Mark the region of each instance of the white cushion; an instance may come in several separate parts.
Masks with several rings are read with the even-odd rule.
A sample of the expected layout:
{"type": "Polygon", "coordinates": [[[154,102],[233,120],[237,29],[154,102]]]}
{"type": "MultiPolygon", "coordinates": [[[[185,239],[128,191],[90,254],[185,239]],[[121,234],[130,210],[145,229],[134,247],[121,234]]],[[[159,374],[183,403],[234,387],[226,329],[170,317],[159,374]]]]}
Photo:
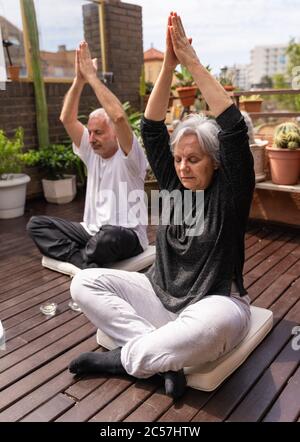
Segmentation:
{"type": "MultiPolygon", "coordinates": [[[[105,268],[110,268],[123,270],[128,271],[139,271],[149,266],[154,262],[156,250],[155,246],[149,246],[145,251],[138,255],[130,258],[113,263],[105,265],[105,268]]],[[[60,261],[44,256],[42,258],[42,266],[61,273],[68,275],[72,277],[81,270],[81,269],[70,263],[60,261]]]]}
{"type": "MultiPolygon", "coordinates": [[[[250,354],[263,339],[271,329],[273,324],[273,315],[272,311],[258,307],[251,306],[251,323],[249,332],[242,342],[230,352],[213,362],[207,363],[200,366],[188,367],[184,369],[187,379],[187,384],[192,388],[205,391],[211,391],[215,389],[242,364],[250,354]]],[[[113,340],[100,330],[98,329],[96,338],[99,345],[110,350],[117,347],[113,340]]]]}

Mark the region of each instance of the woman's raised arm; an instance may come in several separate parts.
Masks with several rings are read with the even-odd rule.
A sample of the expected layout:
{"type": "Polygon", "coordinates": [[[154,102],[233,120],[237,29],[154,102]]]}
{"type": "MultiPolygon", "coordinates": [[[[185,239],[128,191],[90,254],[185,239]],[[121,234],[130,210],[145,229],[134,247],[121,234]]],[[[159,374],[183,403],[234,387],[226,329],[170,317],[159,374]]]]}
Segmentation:
{"type": "Polygon", "coordinates": [[[221,114],[229,107],[233,104],[231,98],[220,84],[208,71],[201,63],[197,55],[185,33],[180,17],[175,13],[171,13],[171,16],[169,30],[172,42],[173,49],[178,61],[188,69],[192,75],[205,100],[215,117],[219,116],[221,114]]]}
{"type": "Polygon", "coordinates": [[[145,112],[145,117],[150,120],[159,121],[164,120],[167,112],[171,86],[173,75],[174,70],[178,63],[178,60],[175,54],[172,46],[172,42],[170,33],[171,19],[172,12],[168,18],[168,22],[166,36],[166,52],[165,50],[163,65],[158,78],[153,89],[149,98],[145,112]]]}

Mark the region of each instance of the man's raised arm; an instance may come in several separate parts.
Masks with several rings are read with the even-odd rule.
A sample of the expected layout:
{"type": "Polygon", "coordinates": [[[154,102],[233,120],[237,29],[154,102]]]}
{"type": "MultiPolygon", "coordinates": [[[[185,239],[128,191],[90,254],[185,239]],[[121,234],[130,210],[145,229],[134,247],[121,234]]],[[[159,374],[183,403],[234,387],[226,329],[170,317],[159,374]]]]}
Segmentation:
{"type": "Polygon", "coordinates": [[[133,138],[133,134],[126,115],[121,103],[118,99],[97,77],[97,70],[93,64],[87,42],[81,42],[79,49],[79,62],[80,72],[93,89],[100,103],[113,123],[120,146],[125,154],[128,155],[132,147],[133,138]]]}
{"type": "Polygon", "coordinates": [[[73,81],[72,85],[65,97],[62,110],[61,112],[60,119],[70,137],[77,147],[80,147],[81,139],[83,134],[84,128],[83,124],[78,120],[78,114],[79,102],[81,95],[83,89],[86,82],[79,69],[79,55],[78,50],[76,50],[75,67],[75,77],[73,81]]]}

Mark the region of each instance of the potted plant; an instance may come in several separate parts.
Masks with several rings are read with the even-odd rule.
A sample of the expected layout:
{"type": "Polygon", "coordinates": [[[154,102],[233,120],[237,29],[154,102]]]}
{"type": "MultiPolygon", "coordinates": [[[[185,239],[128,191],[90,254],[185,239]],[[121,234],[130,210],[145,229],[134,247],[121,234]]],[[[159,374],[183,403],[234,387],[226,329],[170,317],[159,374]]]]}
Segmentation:
{"type": "Polygon", "coordinates": [[[63,204],[71,202],[76,195],[76,175],[70,174],[66,172],[75,168],[78,169],[78,164],[81,160],[73,153],[71,146],[67,146],[63,144],[56,144],[37,150],[30,150],[23,154],[23,159],[28,166],[37,166],[43,170],[45,177],[42,181],[44,195],[47,201],[51,203],[63,204]]]}
{"type": "Polygon", "coordinates": [[[239,101],[240,105],[239,104],[240,110],[243,110],[247,112],[260,112],[263,100],[260,95],[252,95],[248,96],[241,96],[239,101]]]}
{"type": "Polygon", "coordinates": [[[23,130],[20,126],[16,131],[14,136],[11,140],[5,135],[4,131],[0,130],[0,219],[14,218],[24,215],[27,183],[31,180],[29,176],[21,172],[22,168],[23,133],[23,130]]]}
{"type": "Polygon", "coordinates": [[[227,66],[223,66],[225,67],[221,68],[221,73],[219,79],[220,84],[223,86],[226,91],[230,92],[234,90],[235,88],[234,84],[233,83],[233,77],[234,77],[233,73],[228,70],[227,66]]]}
{"type": "Polygon", "coordinates": [[[194,104],[196,96],[197,90],[198,89],[191,74],[185,66],[181,65],[181,71],[175,71],[175,76],[177,80],[176,84],[174,86],[178,94],[182,104],[185,108],[190,106],[194,104]]]}
{"type": "Polygon", "coordinates": [[[3,47],[5,47],[7,56],[9,63],[8,69],[9,77],[11,81],[18,81],[19,79],[20,67],[16,65],[13,65],[9,50],[9,47],[13,45],[14,43],[6,39],[5,39],[3,40],[2,41],[3,47]]]}
{"type": "Polygon", "coordinates": [[[287,185],[293,185],[298,183],[298,181],[300,170],[300,128],[296,123],[290,122],[284,122],[277,127],[274,134],[274,143],[272,147],[267,147],[270,163],[272,182],[276,184],[287,185]]]}

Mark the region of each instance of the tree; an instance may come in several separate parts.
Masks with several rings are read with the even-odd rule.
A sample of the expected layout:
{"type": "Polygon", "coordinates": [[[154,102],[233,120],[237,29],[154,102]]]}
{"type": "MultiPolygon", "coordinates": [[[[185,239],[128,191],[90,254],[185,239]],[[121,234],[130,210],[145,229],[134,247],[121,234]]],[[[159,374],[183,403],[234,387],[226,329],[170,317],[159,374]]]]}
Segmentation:
{"type": "Polygon", "coordinates": [[[49,144],[49,137],[48,114],[46,96],[44,83],[41,70],[40,59],[39,39],[38,34],[38,29],[34,4],[34,0],[21,0],[21,6],[23,10],[26,29],[28,33],[33,79],[35,95],[36,111],[36,119],[39,143],[39,147],[47,147],[49,144]]]}
{"type": "MultiPolygon", "coordinates": [[[[290,88],[293,78],[295,74],[295,68],[300,67],[300,43],[296,43],[295,39],[291,39],[288,46],[286,50],[286,54],[288,58],[288,63],[287,68],[286,75],[280,74],[274,74],[273,78],[274,89],[281,89],[290,88]]],[[[276,100],[279,104],[280,108],[284,108],[288,109],[292,111],[300,111],[300,94],[298,95],[290,95],[276,96],[276,100]]]]}

